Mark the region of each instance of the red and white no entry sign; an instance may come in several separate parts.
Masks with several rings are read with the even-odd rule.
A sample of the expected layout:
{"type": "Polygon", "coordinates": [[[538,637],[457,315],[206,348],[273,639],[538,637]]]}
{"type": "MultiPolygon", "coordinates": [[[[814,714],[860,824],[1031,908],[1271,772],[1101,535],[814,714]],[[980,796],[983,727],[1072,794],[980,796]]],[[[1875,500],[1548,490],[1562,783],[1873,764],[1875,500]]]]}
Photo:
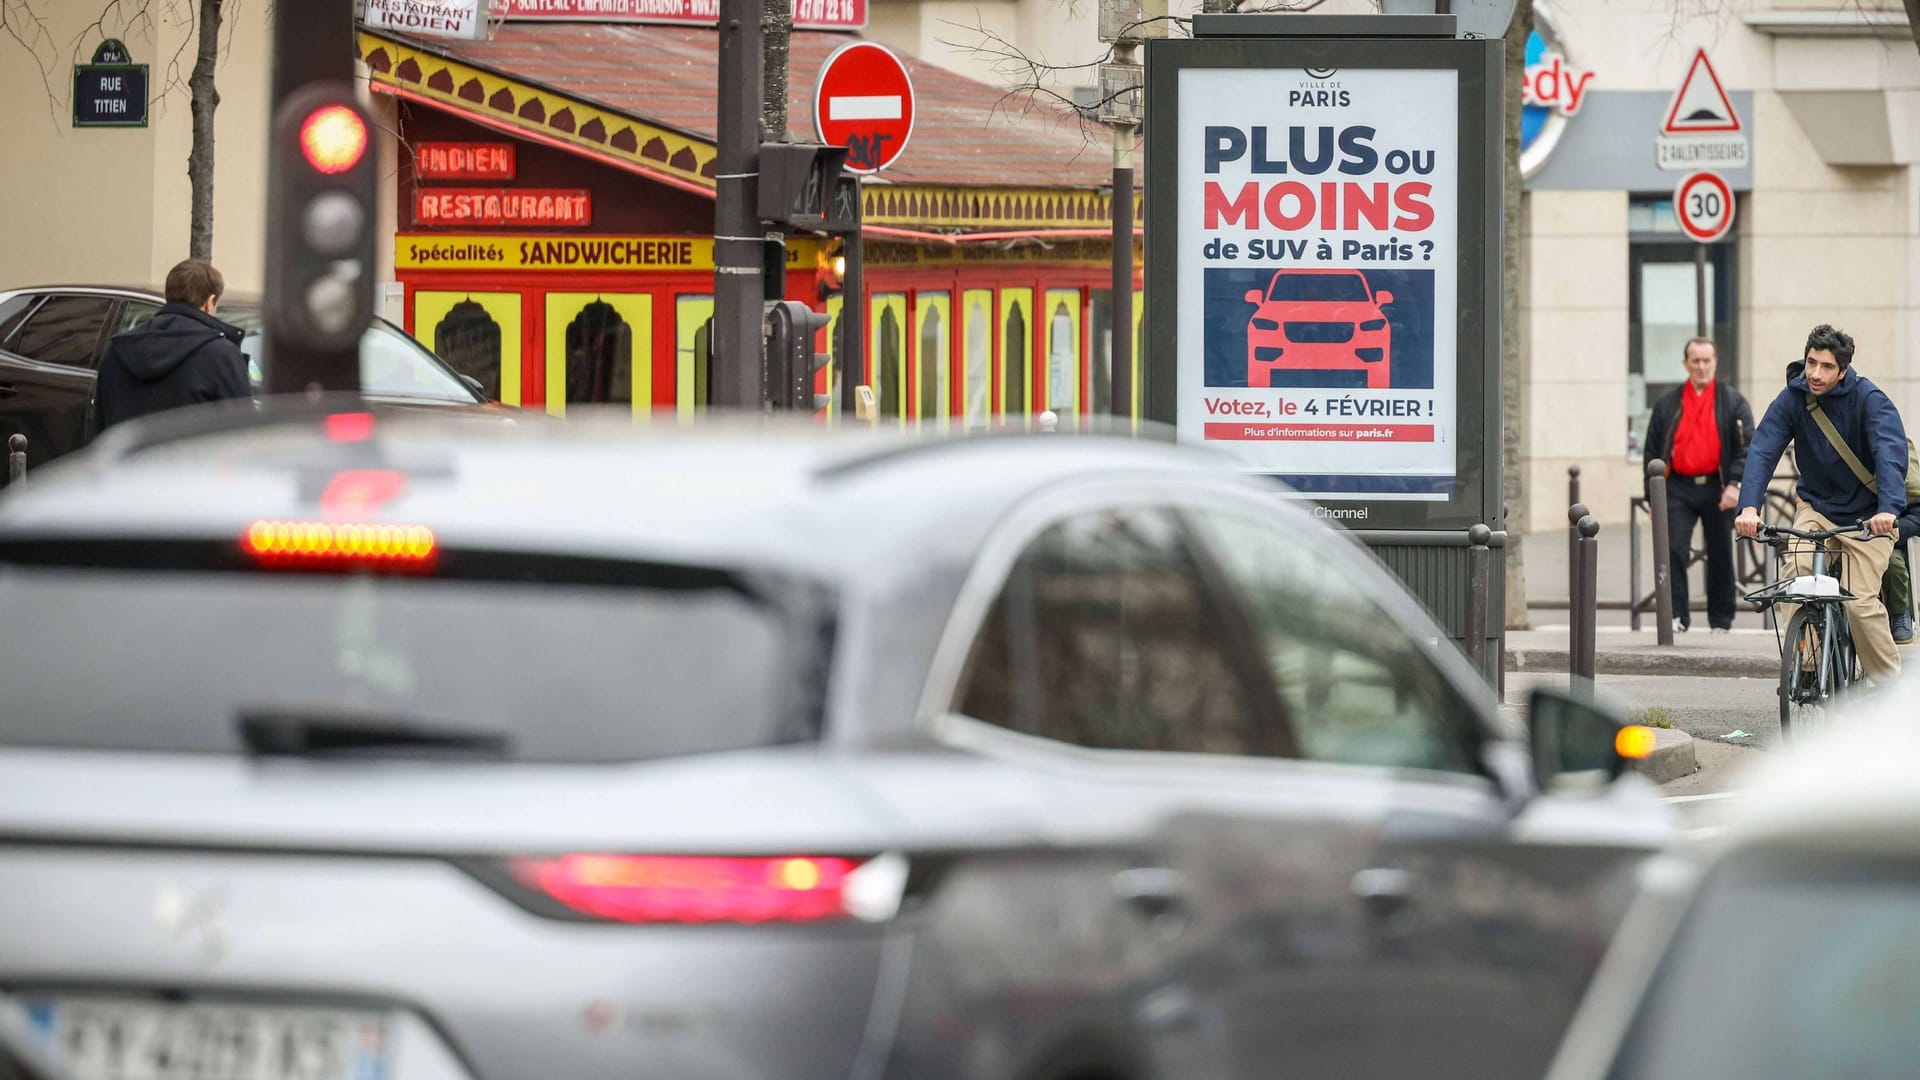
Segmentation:
{"type": "Polygon", "coordinates": [[[1734,198],[1728,183],[1716,173],[1703,171],[1688,175],[1677,185],[1674,197],[1674,212],[1683,231],[1699,243],[1711,243],[1721,238],[1729,231],[1734,219],[1734,198]]]}
{"type": "Polygon", "coordinates": [[[873,173],[894,164],[912,134],[915,110],[912,85],[905,66],[888,48],[869,42],[857,41],[838,48],[824,63],[815,89],[814,110],[816,130],[822,143],[849,148],[845,169],[859,173],[873,173]]]}

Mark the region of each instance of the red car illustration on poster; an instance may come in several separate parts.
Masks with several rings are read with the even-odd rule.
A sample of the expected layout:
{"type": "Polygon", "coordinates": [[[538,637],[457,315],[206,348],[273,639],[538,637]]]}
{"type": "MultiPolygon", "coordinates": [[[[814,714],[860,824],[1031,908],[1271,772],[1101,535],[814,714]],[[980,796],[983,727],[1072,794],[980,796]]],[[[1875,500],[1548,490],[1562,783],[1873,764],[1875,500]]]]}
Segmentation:
{"type": "Polygon", "coordinates": [[[1247,327],[1247,386],[1252,387],[1345,385],[1345,379],[1317,377],[1309,372],[1353,372],[1361,375],[1367,388],[1387,389],[1391,384],[1391,329],[1382,309],[1394,301],[1391,292],[1372,290],[1363,272],[1352,269],[1289,269],[1278,270],[1265,290],[1253,289],[1244,294],[1247,302],[1256,305],[1247,327]]]}

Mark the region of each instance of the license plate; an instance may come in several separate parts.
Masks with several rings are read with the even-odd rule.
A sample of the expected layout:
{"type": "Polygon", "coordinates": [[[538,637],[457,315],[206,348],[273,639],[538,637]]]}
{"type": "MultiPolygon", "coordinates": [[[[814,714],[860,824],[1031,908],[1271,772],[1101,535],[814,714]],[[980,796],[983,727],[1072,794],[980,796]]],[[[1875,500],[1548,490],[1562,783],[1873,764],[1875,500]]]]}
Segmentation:
{"type": "Polygon", "coordinates": [[[199,1002],[176,1004],[147,999],[72,996],[19,998],[16,1005],[47,1051],[68,1069],[74,1080],[387,1080],[389,1055],[386,1017],[378,1012],[319,1008],[262,1006],[199,1002]]]}

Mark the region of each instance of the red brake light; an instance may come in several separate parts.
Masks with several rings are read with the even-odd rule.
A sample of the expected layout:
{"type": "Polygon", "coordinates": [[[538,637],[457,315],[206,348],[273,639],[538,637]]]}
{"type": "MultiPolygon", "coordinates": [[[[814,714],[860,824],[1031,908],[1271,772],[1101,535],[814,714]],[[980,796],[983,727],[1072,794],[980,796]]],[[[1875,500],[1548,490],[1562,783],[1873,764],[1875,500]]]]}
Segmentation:
{"type": "Polygon", "coordinates": [[[508,865],[514,879],[578,914],[622,923],[809,922],[853,918],[874,920],[890,917],[897,908],[905,879],[904,861],[892,855],[863,862],[850,858],[801,856],[748,858],[598,854],[570,854],[551,857],[512,858],[508,865]]]}
{"type": "Polygon", "coordinates": [[[344,105],[324,105],[311,112],[302,123],[299,138],[302,153],[309,165],[321,173],[333,175],[352,169],[361,159],[367,149],[368,133],[365,123],[355,111],[344,105]]]}
{"type": "Polygon", "coordinates": [[[382,565],[394,568],[425,568],[431,564],[437,548],[434,534],[426,526],[383,524],[261,520],[250,525],[241,539],[242,549],[262,563],[273,565],[310,566],[382,565]]]}

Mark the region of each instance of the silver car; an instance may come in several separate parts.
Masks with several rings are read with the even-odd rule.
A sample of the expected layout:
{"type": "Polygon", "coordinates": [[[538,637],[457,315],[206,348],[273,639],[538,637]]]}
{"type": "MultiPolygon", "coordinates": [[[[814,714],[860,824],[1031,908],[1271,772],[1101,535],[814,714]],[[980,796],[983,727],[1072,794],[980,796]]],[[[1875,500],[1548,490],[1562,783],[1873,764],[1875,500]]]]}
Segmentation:
{"type": "Polygon", "coordinates": [[[934,442],[760,426],[671,431],[619,420],[515,428],[271,406],[265,414],[216,408],[132,422],[0,498],[0,995],[20,1028],[83,1078],[924,1077],[1107,1080],[1297,1076],[1537,1077],[1620,916],[1634,868],[1672,834],[1669,816],[1613,755],[1612,722],[1571,702],[1536,711],[1536,744],[1498,722],[1493,698],[1418,606],[1362,550],[1211,455],[1143,440],[1053,435],[934,442]]]}
{"type": "Polygon", "coordinates": [[[1915,1075],[1920,1049],[1920,815],[1920,743],[1910,685],[1882,689],[1878,702],[1849,698],[1839,725],[1764,766],[1750,783],[1729,793],[1706,837],[1645,865],[1642,887],[1554,1062],[1548,1080],[1797,1080],[1808,1077],[1893,1080],[1915,1075]]]}

